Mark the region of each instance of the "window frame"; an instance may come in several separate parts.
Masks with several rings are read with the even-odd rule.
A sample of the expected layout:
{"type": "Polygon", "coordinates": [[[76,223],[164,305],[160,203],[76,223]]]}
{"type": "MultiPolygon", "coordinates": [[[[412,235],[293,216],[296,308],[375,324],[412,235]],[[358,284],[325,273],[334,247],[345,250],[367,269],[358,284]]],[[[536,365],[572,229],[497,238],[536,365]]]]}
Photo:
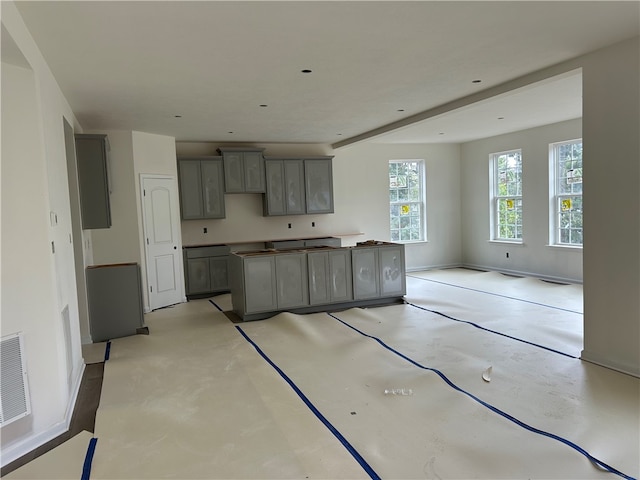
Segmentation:
{"type": "MultiPolygon", "coordinates": [[[[389,201],[389,237],[391,241],[404,244],[426,242],[427,238],[426,191],[426,163],[424,159],[393,159],[388,161],[387,170],[387,177],[389,201]],[[416,163],[418,167],[418,176],[419,200],[392,200],[391,174],[390,167],[393,163],[398,164],[416,163]],[[413,206],[418,206],[419,211],[418,216],[420,222],[419,229],[419,238],[415,239],[404,240],[400,239],[403,235],[399,234],[399,239],[394,239],[393,232],[395,230],[401,231],[403,227],[393,228],[394,223],[393,220],[392,210],[394,206],[408,205],[410,213],[413,206]]],[[[401,214],[396,216],[401,219],[401,214]]]]}
{"type": "Polygon", "coordinates": [[[524,164],[522,150],[521,148],[517,148],[489,154],[490,174],[490,241],[519,244],[524,244],[524,228],[523,213],[524,209],[523,192],[524,164]],[[499,179],[500,173],[500,169],[498,163],[501,157],[510,155],[508,154],[517,154],[519,157],[519,169],[518,182],[515,182],[516,188],[519,193],[513,193],[501,194],[498,190],[501,184],[499,179]],[[507,202],[512,199],[520,221],[510,225],[515,228],[516,236],[512,237],[501,236],[501,227],[500,202],[503,201],[507,202]],[[517,235],[519,231],[519,238],[517,235]]]}
{"type": "MultiPolygon", "coordinates": [[[[582,249],[584,241],[583,223],[584,219],[583,212],[584,207],[583,200],[583,152],[579,160],[581,172],[580,173],[580,182],[573,182],[581,185],[580,192],[573,191],[569,192],[562,192],[560,183],[565,178],[562,174],[561,169],[561,159],[559,150],[563,146],[568,145],[579,144],[583,147],[583,138],[576,138],[564,141],[549,143],[549,245],[556,247],[582,249]],[[569,208],[572,210],[576,198],[579,198],[579,209],[582,225],[579,229],[573,226],[573,215],[569,215],[569,224],[568,228],[563,229],[561,218],[563,214],[562,205],[563,200],[569,200],[570,204],[569,208]],[[562,242],[562,230],[568,230],[570,239],[573,231],[581,230],[582,243],[562,242]]],[[[576,159],[571,159],[572,162],[576,162],[576,159]]]]}

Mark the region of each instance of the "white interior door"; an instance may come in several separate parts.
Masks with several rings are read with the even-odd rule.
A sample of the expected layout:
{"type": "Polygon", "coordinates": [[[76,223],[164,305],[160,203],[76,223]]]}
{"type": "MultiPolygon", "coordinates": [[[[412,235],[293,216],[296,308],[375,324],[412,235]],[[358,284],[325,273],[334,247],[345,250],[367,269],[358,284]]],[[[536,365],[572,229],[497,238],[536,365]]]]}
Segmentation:
{"type": "Polygon", "coordinates": [[[143,207],[148,297],[151,310],[178,303],[183,302],[184,292],[180,230],[180,225],[175,178],[170,176],[141,175],[141,184],[143,207]]]}

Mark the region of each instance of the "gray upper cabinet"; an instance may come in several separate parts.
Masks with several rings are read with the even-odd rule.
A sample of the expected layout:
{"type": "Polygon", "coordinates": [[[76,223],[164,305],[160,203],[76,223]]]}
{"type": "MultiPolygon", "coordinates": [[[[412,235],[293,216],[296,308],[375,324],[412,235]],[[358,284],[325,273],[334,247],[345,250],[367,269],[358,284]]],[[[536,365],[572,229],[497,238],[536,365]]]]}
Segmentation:
{"type": "Polygon", "coordinates": [[[98,229],[111,227],[110,194],[108,164],[109,143],[106,135],[98,134],[75,134],[75,141],[82,224],[82,229],[98,229]]]}
{"type": "Polygon", "coordinates": [[[266,192],[264,198],[264,216],[310,214],[333,213],[332,157],[312,157],[314,158],[287,159],[269,158],[265,159],[266,181],[266,192]]]}
{"type": "Polygon", "coordinates": [[[333,192],[332,165],[332,157],[326,158],[304,159],[305,169],[306,213],[311,214],[334,213],[333,192]]]}
{"type": "Polygon", "coordinates": [[[224,184],[226,193],[265,193],[265,167],[263,153],[264,149],[235,148],[225,147],[217,150],[222,154],[224,165],[224,184]]]}
{"type": "Polygon", "coordinates": [[[224,189],[223,184],[223,165],[221,157],[180,157],[178,163],[181,218],[185,220],[194,219],[212,219],[225,217],[224,189]]]}
{"type": "Polygon", "coordinates": [[[304,181],[304,162],[300,159],[265,159],[266,183],[266,191],[263,204],[265,216],[288,215],[304,214],[306,211],[304,181]]]}

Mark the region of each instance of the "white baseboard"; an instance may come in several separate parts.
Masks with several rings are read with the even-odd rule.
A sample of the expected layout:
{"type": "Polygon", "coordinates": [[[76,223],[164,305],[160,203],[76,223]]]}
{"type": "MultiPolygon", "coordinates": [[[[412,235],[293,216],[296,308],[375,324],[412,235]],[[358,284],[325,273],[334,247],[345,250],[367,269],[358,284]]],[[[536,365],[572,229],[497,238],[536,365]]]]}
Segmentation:
{"type": "Polygon", "coordinates": [[[459,263],[454,263],[452,264],[444,264],[424,266],[415,267],[407,268],[406,273],[423,271],[440,269],[455,268],[462,267],[463,265],[459,263]]]}
{"type": "Polygon", "coordinates": [[[610,359],[583,349],[581,353],[581,359],[588,362],[607,368],[626,374],[639,378],[640,378],[640,365],[628,365],[610,361],[610,359]]]}
{"type": "Polygon", "coordinates": [[[481,265],[464,263],[459,265],[461,267],[479,270],[492,271],[513,275],[525,277],[531,277],[554,282],[570,284],[581,284],[583,283],[582,279],[578,279],[544,275],[537,273],[517,270],[496,268],[492,266],[481,265]]]}
{"type": "Polygon", "coordinates": [[[68,431],[79,392],[81,383],[85,369],[84,361],[75,380],[72,392],[66,410],[64,420],[55,424],[46,430],[20,440],[3,448],[1,458],[1,466],[3,467],[9,464],[39,447],[68,431]]]}

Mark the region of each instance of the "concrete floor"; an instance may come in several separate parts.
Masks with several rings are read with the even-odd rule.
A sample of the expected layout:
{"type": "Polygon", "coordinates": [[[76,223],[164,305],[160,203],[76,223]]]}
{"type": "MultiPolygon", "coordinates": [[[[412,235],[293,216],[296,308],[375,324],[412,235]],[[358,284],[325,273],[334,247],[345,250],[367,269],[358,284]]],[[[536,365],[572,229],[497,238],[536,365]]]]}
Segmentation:
{"type": "MultiPolygon", "coordinates": [[[[640,471],[640,380],[578,359],[582,345],[582,288],[577,285],[557,285],[530,278],[515,278],[492,272],[453,269],[410,273],[407,278],[407,304],[300,316],[286,313],[261,321],[233,324],[220,310],[230,309],[229,295],[182,304],[145,315],[150,334],[112,340],[105,372],[93,438],[97,438],[90,478],[438,478],[638,478],[640,471]],[[404,390],[405,395],[390,394],[394,390],[404,390]]],[[[68,444],[60,459],[67,467],[56,468],[56,451],[11,473],[7,478],[64,478],[70,463],[84,463],[89,437],[75,437],[75,461],[68,444]]]]}

